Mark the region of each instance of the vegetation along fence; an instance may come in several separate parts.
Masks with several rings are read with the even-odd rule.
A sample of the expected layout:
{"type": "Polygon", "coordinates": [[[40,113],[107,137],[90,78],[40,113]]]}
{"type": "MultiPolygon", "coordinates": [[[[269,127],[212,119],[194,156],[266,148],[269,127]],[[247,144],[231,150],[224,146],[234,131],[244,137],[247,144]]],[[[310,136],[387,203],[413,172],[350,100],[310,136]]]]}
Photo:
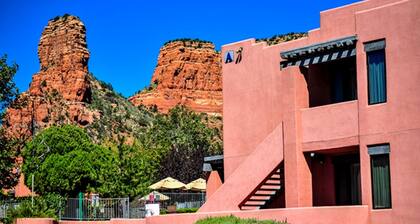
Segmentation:
{"type": "Polygon", "coordinates": [[[204,204],[205,200],[205,193],[167,193],[163,192],[164,195],[168,197],[168,199],[159,201],[161,209],[166,210],[171,210],[171,207],[178,209],[187,209],[198,208],[202,206],[204,204]]]}
{"type": "Polygon", "coordinates": [[[8,210],[15,208],[18,206],[19,206],[20,202],[18,201],[0,201],[0,219],[6,218],[8,213],[8,210]]]}
{"type": "Polygon", "coordinates": [[[59,218],[62,220],[108,220],[114,218],[130,218],[129,198],[95,198],[89,199],[85,198],[81,199],[77,198],[69,198],[61,202],[65,204],[61,206],[62,208],[59,213],[59,218]]]}
{"type": "MultiPolygon", "coordinates": [[[[57,216],[58,216],[60,220],[82,220],[86,221],[93,220],[109,220],[115,218],[144,218],[146,215],[146,204],[155,203],[160,204],[160,214],[180,212],[194,212],[205,203],[205,193],[162,192],[160,196],[150,198],[148,197],[139,197],[134,199],[130,202],[129,198],[101,198],[97,197],[89,198],[69,198],[61,200],[60,203],[57,216]]],[[[9,211],[14,208],[17,208],[21,202],[17,201],[0,201],[0,219],[7,217],[9,211]]]]}

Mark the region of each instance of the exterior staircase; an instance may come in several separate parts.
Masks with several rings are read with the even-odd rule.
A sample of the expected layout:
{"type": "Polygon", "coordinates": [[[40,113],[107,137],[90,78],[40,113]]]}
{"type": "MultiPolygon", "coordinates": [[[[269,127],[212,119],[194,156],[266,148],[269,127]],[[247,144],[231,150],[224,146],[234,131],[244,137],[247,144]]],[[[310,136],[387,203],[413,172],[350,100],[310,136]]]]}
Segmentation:
{"type": "MultiPolygon", "coordinates": [[[[266,200],[264,205],[256,206],[259,208],[264,208],[264,206],[273,207],[279,202],[277,207],[284,207],[284,195],[283,184],[279,188],[278,184],[274,185],[274,192],[270,191],[266,192],[262,191],[256,193],[256,189],[267,187],[271,184],[282,183],[282,175],[274,175],[275,173],[280,174],[284,173],[280,168],[284,159],[283,144],[283,123],[281,123],[257,145],[253,151],[249,153],[233,171],[225,176],[225,181],[207,200],[204,205],[200,207],[199,212],[236,211],[241,209],[243,205],[250,203],[246,202],[250,199],[257,199],[258,197],[251,197],[254,193],[262,194],[257,196],[269,196],[269,198],[265,197],[266,200]],[[279,197],[275,197],[272,193],[280,193],[279,197]],[[270,182],[266,180],[271,179],[270,182]],[[263,187],[262,185],[267,182],[263,187]]],[[[231,159],[225,158],[225,162],[232,162],[231,159]]],[[[249,208],[249,206],[243,206],[245,207],[249,208]]]]}
{"type": "Polygon", "coordinates": [[[284,192],[284,163],[282,162],[279,166],[274,169],[256,188],[239,206],[241,210],[254,210],[267,208],[267,207],[276,197],[280,195],[280,193],[284,192]]]}

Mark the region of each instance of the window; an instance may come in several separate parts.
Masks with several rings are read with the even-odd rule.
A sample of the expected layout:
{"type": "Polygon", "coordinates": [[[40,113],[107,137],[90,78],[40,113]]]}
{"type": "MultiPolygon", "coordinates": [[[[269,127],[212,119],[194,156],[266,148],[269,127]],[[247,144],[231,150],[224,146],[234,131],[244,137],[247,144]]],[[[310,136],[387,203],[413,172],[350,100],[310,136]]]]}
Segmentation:
{"type": "Polygon", "coordinates": [[[371,162],[371,167],[372,189],[372,203],[374,209],[382,209],[391,208],[391,194],[390,177],[389,148],[389,144],[384,144],[386,145],[382,145],[372,146],[368,147],[368,153],[370,154],[371,162]]]}
{"type": "Polygon", "coordinates": [[[367,43],[365,43],[365,50],[367,54],[368,79],[368,94],[369,100],[368,98],[369,105],[374,104],[383,103],[387,101],[386,78],[386,73],[385,50],[385,40],[380,40],[382,41],[378,41],[367,43]]]}
{"type": "Polygon", "coordinates": [[[309,97],[309,107],[314,107],[331,104],[349,101],[357,99],[357,86],[356,63],[356,56],[346,58],[327,62],[309,65],[308,69],[305,71],[302,69],[306,79],[309,97]]]}

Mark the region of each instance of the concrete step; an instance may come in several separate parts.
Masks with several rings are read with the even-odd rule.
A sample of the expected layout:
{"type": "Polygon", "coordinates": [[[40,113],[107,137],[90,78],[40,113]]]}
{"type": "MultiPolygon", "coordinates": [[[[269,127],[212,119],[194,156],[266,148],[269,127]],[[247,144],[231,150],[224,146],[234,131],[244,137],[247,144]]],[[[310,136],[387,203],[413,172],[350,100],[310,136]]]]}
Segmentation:
{"type": "Polygon", "coordinates": [[[266,184],[263,185],[258,189],[263,190],[280,190],[281,188],[281,186],[277,185],[264,185],[266,184]]]}
{"type": "Polygon", "coordinates": [[[255,196],[271,196],[276,194],[276,190],[262,190],[260,189],[253,194],[255,196]]]}
{"type": "Polygon", "coordinates": [[[248,201],[243,205],[250,206],[261,206],[265,205],[266,201],[248,201]]]}
{"type": "Polygon", "coordinates": [[[242,205],[241,208],[241,210],[256,210],[260,209],[260,206],[252,206],[242,205]]]}
{"type": "Polygon", "coordinates": [[[269,179],[282,179],[282,176],[279,174],[275,174],[271,175],[269,179]]]}
{"type": "Polygon", "coordinates": [[[271,196],[262,196],[254,195],[248,200],[265,200],[266,201],[271,199],[271,196]]]}
{"type": "Polygon", "coordinates": [[[270,174],[269,175],[263,184],[254,192],[252,194],[250,197],[245,203],[240,206],[241,210],[255,210],[260,209],[265,206],[266,203],[272,200],[272,197],[278,193],[283,187],[284,179],[284,169],[285,168],[282,167],[278,168],[270,174]]]}
{"type": "Polygon", "coordinates": [[[281,181],[279,180],[272,180],[268,179],[264,184],[265,185],[281,185],[281,181]]]}

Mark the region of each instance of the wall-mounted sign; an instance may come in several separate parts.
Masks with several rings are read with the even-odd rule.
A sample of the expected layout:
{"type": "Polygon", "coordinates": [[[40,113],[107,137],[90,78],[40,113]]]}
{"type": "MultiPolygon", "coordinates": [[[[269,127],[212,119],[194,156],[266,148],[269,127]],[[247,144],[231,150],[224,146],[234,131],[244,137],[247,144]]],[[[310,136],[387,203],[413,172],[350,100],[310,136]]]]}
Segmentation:
{"type": "Polygon", "coordinates": [[[240,63],[242,59],[242,55],[243,47],[240,47],[236,52],[237,55],[235,63],[236,64],[240,63]]]}
{"type": "Polygon", "coordinates": [[[228,50],[225,54],[224,61],[225,64],[232,63],[234,59],[234,52],[235,51],[231,50],[229,52],[228,50]]]}

